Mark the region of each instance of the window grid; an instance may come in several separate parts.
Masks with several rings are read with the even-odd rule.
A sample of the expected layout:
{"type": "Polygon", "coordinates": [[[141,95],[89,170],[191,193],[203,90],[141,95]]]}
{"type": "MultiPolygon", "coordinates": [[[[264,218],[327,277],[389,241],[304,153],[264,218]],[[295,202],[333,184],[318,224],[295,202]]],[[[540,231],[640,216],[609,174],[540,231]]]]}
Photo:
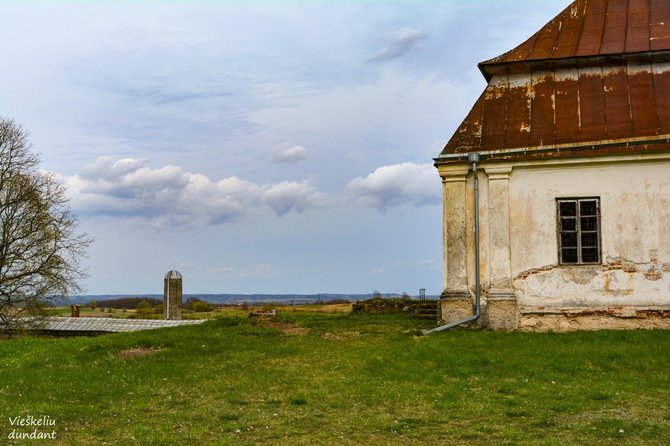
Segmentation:
{"type": "Polygon", "coordinates": [[[600,253],[600,225],[599,198],[566,198],[557,200],[557,208],[558,224],[559,264],[566,265],[601,264],[600,253]]]}

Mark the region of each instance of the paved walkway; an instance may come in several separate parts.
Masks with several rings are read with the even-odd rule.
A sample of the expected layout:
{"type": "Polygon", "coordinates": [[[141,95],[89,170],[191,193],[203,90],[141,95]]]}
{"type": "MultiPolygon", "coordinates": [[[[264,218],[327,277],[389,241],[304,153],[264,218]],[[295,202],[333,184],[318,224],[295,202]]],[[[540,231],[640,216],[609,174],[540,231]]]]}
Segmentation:
{"type": "Polygon", "coordinates": [[[43,332],[53,332],[77,334],[90,333],[107,333],[128,332],[180,326],[185,325],[195,325],[203,323],[206,320],[160,320],[138,319],[93,318],[83,317],[47,317],[41,325],[33,329],[43,332]]]}

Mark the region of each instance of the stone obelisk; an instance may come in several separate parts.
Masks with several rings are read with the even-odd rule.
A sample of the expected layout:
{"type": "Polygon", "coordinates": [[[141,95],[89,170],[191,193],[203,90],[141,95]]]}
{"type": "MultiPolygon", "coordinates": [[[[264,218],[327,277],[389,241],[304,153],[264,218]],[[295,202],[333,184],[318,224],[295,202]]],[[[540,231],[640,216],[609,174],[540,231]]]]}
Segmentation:
{"type": "Polygon", "coordinates": [[[167,273],[164,279],[164,320],[181,320],[182,288],[182,276],[177,270],[172,270],[167,273]]]}

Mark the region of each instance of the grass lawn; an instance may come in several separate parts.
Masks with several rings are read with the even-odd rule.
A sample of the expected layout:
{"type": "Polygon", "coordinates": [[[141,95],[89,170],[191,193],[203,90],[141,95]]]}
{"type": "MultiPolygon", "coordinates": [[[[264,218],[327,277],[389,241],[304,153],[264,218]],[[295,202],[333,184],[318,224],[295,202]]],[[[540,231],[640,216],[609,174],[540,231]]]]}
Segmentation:
{"type": "MultiPolygon", "coordinates": [[[[80,308],[80,317],[98,317],[121,318],[128,318],[135,314],[135,310],[107,309],[97,308],[93,310],[86,306],[81,305],[80,308]]],[[[55,307],[47,310],[47,316],[56,316],[71,317],[71,307],[55,307]]]]}
{"type": "MultiPolygon", "coordinates": [[[[352,309],[352,304],[302,304],[294,306],[274,305],[248,305],[244,311],[240,306],[221,307],[213,311],[205,312],[194,312],[186,310],[182,310],[182,319],[212,319],[222,317],[229,317],[233,316],[246,317],[251,310],[263,310],[271,308],[276,308],[280,311],[285,312],[308,312],[331,313],[350,313],[352,309]]],[[[155,319],[162,320],[164,317],[162,313],[158,314],[153,312],[138,315],[136,309],[124,309],[102,308],[91,309],[86,306],[80,306],[80,317],[115,318],[127,319],[128,318],[155,319]]],[[[64,306],[51,308],[47,312],[47,316],[58,317],[71,317],[71,307],[64,306]]]]}
{"type": "MultiPolygon", "coordinates": [[[[201,325],[89,338],[22,338],[0,341],[0,444],[115,445],[520,445],[666,445],[670,443],[670,332],[653,331],[541,334],[455,330],[424,337],[415,335],[426,323],[402,316],[334,314],[282,311],[272,323],[236,317],[220,318],[201,325]],[[7,439],[14,428],[9,417],[48,416],[55,421],[56,439],[28,443],[7,439]]],[[[17,431],[32,432],[35,428],[22,427],[17,431]]]]}
{"type": "MultiPolygon", "coordinates": [[[[135,309],[129,309],[97,308],[93,310],[88,307],[80,306],[80,317],[84,318],[89,317],[126,319],[131,318],[164,320],[163,313],[156,313],[152,312],[139,315],[135,309]]],[[[242,316],[248,314],[248,311],[239,310],[234,307],[220,309],[219,310],[207,312],[194,312],[186,310],[182,310],[182,319],[210,319],[220,317],[235,315],[242,316]]],[[[47,316],[56,317],[71,317],[71,307],[55,307],[50,309],[46,313],[47,316]]]]}

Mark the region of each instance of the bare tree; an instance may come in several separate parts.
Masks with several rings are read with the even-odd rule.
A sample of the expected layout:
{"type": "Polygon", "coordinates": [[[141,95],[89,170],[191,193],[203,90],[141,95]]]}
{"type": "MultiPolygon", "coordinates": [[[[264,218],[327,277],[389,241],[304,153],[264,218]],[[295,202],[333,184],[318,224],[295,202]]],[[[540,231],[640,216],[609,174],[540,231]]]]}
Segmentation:
{"type": "Polygon", "coordinates": [[[25,131],[12,120],[0,118],[0,328],[15,328],[44,314],[44,306],[80,291],[79,281],[87,275],[79,261],[92,241],[86,234],[77,233],[77,222],[70,210],[64,187],[53,174],[39,170],[39,157],[33,153],[25,131]]]}

